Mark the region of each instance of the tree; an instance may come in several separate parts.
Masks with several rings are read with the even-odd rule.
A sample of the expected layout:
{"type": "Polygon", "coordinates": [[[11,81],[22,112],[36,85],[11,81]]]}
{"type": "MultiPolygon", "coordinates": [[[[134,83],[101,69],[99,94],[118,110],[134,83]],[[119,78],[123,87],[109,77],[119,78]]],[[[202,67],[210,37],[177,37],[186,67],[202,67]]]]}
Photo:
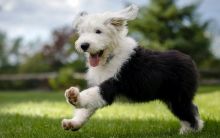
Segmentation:
{"type": "Polygon", "coordinates": [[[20,67],[20,72],[24,73],[28,73],[49,72],[56,72],[60,70],[61,68],[65,67],[69,67],[73,69],[77,72],[81,72],[85,70],[85,65],[83,56],[78,54],[75,52],[74,43],[77,37],[77,35],[75,31],[70,27],[66,26],[67,27],[62,27],[55,30],[52,33],[53,40],[50,43],[44,44],[42,50],[36,53],[31,57],[27,58],[27,59],[20,67]]]}
{"type": "Polygon", "coordinates": [[[6,35],[4,33],[0,32],[0,68],[2,68],[6,66],[7,66],[8,63],[7,58],[7,54],[5,53],[6,49],[5,51],[6,41],[6,35]]]}
{"type": "Polygon", "coordinates": [[[6,34],[0,31],[0,73],[16,73],[21,59],[21,54],[19,52],[19,48],[21,47],[22,39],[20,38],[16,38],[12,40],[9,40],[12,42],[10,43],[9,44],[6,34]]]}
{"type": "Polygon", "coordinates": [[[140,14],[137,20],[131,22],[129,26],[132,33],[134,35],[141,41],[141,45],[147,48],[164,50],[169,49],[175,49],[183,52],[190,55],[194,59],[198,65],[202,66],[205,60],[214,57],[210,51],[210,37],[206,34],[209,23],[209,21],[204,22],[200,22],[198,16],[200,16],[196,13],[196,9],[198,6],[198,4],[193,4],[188,6],[182,7],[178,7],[175,0],[151,0],[151,1],[148,7],[144,6],[140,9],[140,14]]]}

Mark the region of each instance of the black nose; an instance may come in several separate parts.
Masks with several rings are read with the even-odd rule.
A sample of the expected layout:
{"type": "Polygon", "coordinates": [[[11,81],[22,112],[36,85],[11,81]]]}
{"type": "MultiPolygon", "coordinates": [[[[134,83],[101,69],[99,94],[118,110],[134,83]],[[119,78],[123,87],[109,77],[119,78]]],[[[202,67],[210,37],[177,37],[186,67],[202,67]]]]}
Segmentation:
{"type": "Polygon", "coordinates": [[[89,47],[89,43],[82,43],[81,46],[82,50],[85,52],[89,47]]]}

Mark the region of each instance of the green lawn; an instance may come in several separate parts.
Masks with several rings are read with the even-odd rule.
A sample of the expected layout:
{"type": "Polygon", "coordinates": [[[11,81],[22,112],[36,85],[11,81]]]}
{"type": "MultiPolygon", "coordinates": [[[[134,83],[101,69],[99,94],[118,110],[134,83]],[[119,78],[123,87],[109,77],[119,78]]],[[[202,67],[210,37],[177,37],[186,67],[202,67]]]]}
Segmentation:
{"type": "Polygon", "coordinates": [[[158,101],[140,104],[116,103],[111,106],[105,108],[98,111],[84,127],[77,132],[65,131],[61,128],[61,123],[62,118],[70,118],[72,115],[72,107],[66,103],[62,92],[57,92],[52,93],[45,92],[0,92],[0,138],[12,138],[16,137],[25,138],[30,138],[34,137],[43,138],[58,138],[62,137],[81,138],[116,138],[120,137],[123,138],[166,137],[194,137],[215,138],[220,137],[220,86],[204,86],[199,89],[199,93],[196,95],[195,102],[199,107],[202,118],[205,122],[205,126],[202,132],[180,136],[178,132],[180,126],[178,121],[166,108],[163,104],[158,101]]]}

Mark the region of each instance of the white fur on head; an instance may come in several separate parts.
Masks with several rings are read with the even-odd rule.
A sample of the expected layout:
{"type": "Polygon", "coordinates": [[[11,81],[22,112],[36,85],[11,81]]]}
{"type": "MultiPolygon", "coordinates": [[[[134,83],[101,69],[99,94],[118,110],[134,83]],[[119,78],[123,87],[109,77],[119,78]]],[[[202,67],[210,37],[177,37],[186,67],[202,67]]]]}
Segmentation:
{"type": "MultiPolygon", "coordinates": [[[[128,7],[119,11],[111,13],[111,16],[106,20],[104,24],[110,23],[115,26],[117,26],[121,25],[121,26],[126,24],[126,21],[133,20],[137,17],[138,11],[139,9],[137,5],[136,5],[133,4],[128,7]]],[[[78,25],[81,23],[82,23],[84,16],[85,18],[87,14],[88,16],[88,13],[84,11],[80,13],[75,17],[73,25],[73,28],[77,29],[78,25]]]]}
{"type": "Polygon", "coordinates": [[[75,43],[75,48],[76,46],[77,51],[87,53],[88,57],[91,57],[91,55],[97,55],[101,50],[103,54],[99,57],[99,63],[96,65],[106,65],[107,62],[110,56],[111,57],[115,52],[113,51],[116,51],[116,47],[122,47],[121,43],[122,39],[126,40],[128,30],[127,29],[126,25],[127,21],[135,19],[137,16],[138,11],[138,7],[136,5],[132,5],[122,10],[115,12],[107,12],[95,14],[90,14],[88,15],[84,13],[80,14],[76,17],[74,22],[74,26],[77,30],[79,34],[79,37],[75,43]],[[89,47],[85,50],[82,49],[82,44],[86,44],[85,43],[89,44],[89,47]],[[96,33],[97,31],[101,33],[96,33]]]}

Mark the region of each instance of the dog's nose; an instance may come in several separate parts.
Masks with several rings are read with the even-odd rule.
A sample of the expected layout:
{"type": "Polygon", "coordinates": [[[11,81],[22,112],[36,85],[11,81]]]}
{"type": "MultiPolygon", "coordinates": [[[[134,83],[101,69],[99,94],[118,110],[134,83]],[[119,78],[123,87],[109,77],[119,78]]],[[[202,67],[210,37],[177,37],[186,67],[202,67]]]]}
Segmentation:
{"type": "Polygon", "coordinates": [[[82,50],[85,52],[89,47],[89,43],[82,43],[81,46],[82,50]]]}

